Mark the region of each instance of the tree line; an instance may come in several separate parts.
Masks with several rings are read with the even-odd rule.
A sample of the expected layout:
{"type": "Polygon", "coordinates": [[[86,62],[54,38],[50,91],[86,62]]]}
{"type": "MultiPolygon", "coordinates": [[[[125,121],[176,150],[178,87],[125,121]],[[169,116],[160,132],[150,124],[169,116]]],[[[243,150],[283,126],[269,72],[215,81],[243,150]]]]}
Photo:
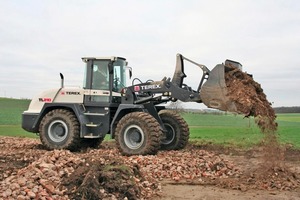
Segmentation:
{"type": "Polygon", "coordinates": [[[274,109],[276,114],[277,113],[300,113],[300,108],[299,106],[296,106],[292,107],[275,107],[274,109]]]}

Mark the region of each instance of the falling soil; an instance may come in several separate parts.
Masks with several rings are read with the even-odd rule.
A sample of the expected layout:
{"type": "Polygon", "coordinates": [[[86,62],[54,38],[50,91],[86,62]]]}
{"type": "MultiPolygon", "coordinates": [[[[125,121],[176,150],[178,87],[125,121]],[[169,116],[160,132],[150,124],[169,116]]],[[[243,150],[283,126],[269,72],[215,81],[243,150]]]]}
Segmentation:
{"type": "Polygon", "coordinates": [[[259,127],[263,133],[270,132],[274,133],[277,129],[277,124],[275,121],[276,117],[275,112],[271,106],[271,103],[267,100],[266,96],[263,91],[263,90],[259,84],[253,80],[252,76],[248,74],[243,72],[239,69],[231,66],[226,66],[225,71],[225,79],[228,91],[228,95],[230,99],[234,102],[239,112],[244,114],[248,117],[253,115],[256,119],[256,122],[259,127]]]}
{"type": "Polygon", "coordinates": [[[239,113],[245,114],[245,117],[253,116],[255,119],[256,124],[257,124],[264,136],[262,143],[264,155],[263,156],[263,165],[261,168],[261,174],[265,176],[269,176],[269,173],[278,173],[278,171],[285,171],[283,163],[284,159],[284,148],[280,145],[278,141],[276,132],[278,124],[276,122],[276,117],[275,112],[263,91],[260,84],[254,81],[252,76],[248,74],[243,72],[239,69],[232,66],[225,66],[225,81],[227,86],[228,92],[228,96],[235,104],[239,113]]]}

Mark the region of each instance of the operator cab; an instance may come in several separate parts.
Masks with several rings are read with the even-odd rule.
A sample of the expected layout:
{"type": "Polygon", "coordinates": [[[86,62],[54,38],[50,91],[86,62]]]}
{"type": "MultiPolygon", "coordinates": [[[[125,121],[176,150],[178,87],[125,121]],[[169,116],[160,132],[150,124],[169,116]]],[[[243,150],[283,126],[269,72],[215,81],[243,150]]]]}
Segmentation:
{"type": "Polygon", "coordinates": [[[121,96],[120,91],[121,93],[122,88],[126,87],[126,81],[128,78],[126,75],[127,63],[125,58],[117,57],[85,57],[81,59],[86,63],[84,78],[84,82],[83,87],[85,91],[85,95],[84,100],[87,103],[99,102],[108,103],[121,103],[121,96]]]}

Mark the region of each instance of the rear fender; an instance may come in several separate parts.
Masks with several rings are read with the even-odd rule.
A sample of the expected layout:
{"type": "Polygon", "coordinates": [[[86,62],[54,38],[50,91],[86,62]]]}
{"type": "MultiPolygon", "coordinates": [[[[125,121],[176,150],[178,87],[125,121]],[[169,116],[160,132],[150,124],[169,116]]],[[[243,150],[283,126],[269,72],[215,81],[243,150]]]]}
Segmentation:
{"type": "Polygon", "coordinates": [[[81,120],[80,115],[82,109],[79,104],[73,104],[49,103],[45,103],[40,113],[34,113],[24,112],[23,115],[23,120],[27,119],[25,120],[27,121],[22,121],[22,128],[30,132],[38,133],[40,123],[45,115],[49,112],[55,109],[65,109],[74,112],[74,113],[81,124],[81,120]],[[29,115],[31,119],[29,121],[29,115]],[[30,124],[26,124],[29,123],[30,121],[30,124]]]}

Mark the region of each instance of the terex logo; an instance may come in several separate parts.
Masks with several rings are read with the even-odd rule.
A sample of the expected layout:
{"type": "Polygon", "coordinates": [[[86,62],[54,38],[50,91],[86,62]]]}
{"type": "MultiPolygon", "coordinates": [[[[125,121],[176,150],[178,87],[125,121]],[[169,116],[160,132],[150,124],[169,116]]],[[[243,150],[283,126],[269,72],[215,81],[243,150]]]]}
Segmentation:
{"type": "Polygon", "coordinates": [[[140,87],[138,86],[134,86],[134,91],[140,91],[140,87]]]}
{"type": "Polygon", "coordinates": [[[157,84],[153,85],[146,85],[140,86],[142,90],[149,90],[150,88],[150,90],[154,89],[158,89],[162,87],[161,86],[160,84],[157,84]]]}
{"type": "Polygon", "coordinates": [[[72,91],[73,92],[66,91],[66,94],[69,95],[80,95],[80,92],[76,92],[72,91]]]}

